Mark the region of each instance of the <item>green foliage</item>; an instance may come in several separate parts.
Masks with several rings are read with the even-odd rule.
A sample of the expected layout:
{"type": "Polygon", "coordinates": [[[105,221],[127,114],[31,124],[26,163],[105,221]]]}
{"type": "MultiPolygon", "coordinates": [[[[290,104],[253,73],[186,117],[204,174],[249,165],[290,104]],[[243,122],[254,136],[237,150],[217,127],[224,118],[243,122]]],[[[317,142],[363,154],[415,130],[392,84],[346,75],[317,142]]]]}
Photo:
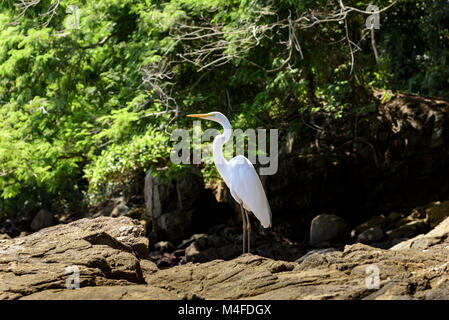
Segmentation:
{"type": "Polygon", "coordinates": [[[382,48],[384,56],[389,59],[389,63],[385,66],[384,70],[388,71],[392,76],[391,86],[397,89],[419,94],[449,98],[449,2],[442,0],[431,0],[413,1],[400,1],[400,5],[393,7],[391,12],[385,19],[382,25],[382,31],[381,38],[383,46],[382,48]]]}
{"type": "Polygon", "coordinates": [[[90,163],[85,168],[86,176],[89,182],[89,191],[94,201],[103,200],[108,194],[108,189],[110,183],[124,184],[132,182],[135,173],[143,174],[151,169],[166,166],[167,164],[171,148],[169,141],[169,136],[160,134],[154,129],[147,131],[144,135],[138,136],[134,136],[125,144],[114,144],[110,145],[105,149],[90,163]]]}

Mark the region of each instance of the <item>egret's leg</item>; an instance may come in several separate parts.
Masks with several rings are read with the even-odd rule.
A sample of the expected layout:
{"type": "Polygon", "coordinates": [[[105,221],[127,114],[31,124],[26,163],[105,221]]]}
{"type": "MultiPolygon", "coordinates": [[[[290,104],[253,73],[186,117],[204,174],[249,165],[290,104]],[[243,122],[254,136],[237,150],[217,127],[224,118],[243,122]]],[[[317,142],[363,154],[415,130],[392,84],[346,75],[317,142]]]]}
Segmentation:
{"type": "Polygon", "coordinates": [[[248,253],[250,253],[251,241],[251,226],[249,216],[247,211],[245,209],[245,213],[247,222],[247,235],[248,241],[247,239],[248,245],[248,253]]]}
{"type": "Polygon", "coordinates": [[[240,205],[241,209],[242,218],[243,228],[243,234],[242,238],[243,242],[243,254],[245,253],[246,247],[246,236],[247,226],[245,216],[243,205],[240,205]]]}

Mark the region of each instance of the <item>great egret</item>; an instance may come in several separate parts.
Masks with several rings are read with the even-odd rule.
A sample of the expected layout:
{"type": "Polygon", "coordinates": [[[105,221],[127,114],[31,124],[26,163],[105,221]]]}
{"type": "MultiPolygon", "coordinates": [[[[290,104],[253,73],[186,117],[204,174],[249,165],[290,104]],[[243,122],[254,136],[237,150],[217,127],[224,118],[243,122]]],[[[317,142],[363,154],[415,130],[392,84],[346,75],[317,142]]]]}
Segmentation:
{"type": "Polygon", "coordinates": [[[224,158],[222,149],[224,144],[229,140],[232,134],[232,129],[229,121],[221,112],[213,112],[205,114],[192,114],[186,116],[215,121],[222,125],[224,130],[223,134],[216,136],[213,142],[213,158],[216,168],[228,187],[232,196],[240,206],[241,210],[243,226],[243,253],[245,253],[246,247],[246,236],[248,240],[247,252],[250,252],[250,242],[251,226],[247,210],[251,211],[257,218],[265,229],[271,226],[271,210],[261,182],[257,173],[253,165],[246,157],[239,155],[228,161],[224,158]]]}

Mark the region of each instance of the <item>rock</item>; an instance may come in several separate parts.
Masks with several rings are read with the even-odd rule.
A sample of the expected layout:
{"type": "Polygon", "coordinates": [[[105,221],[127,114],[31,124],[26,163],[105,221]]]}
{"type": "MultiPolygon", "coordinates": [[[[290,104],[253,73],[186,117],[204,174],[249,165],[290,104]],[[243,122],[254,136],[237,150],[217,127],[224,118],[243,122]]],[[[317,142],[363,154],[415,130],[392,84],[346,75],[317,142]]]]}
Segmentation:
{"type": "Polygon", "coordinates": [[[403,213],[392,211],[387,217],[382,225],[379,225],[380,228],[381,226],[383,230],[388,230],[397,228],[409,222],[403,213]]]}
{"type": "Polygon", "coordinates": [[[198,258],[200,257],[200,252],[197,244],[195,243],[197,242],[193,242],[190,246],[186,248],[185,253],[185,261],[188,262],[198,262],[198,258]]]}
{"type": "Polygon", "coordinates": [[[194,243],[194,239],[192,238],[188,238],[190,239],[186,239],[182,240],[182,241],[177,247],[177,249],[184,249],[188,247],[193,241],[194,243]]]}
{"type": "Polygon", "coordinates": [[[133,207],[135,208],[130,208],[124,215],[133,219],[135,219],[140,220],[143,225],[145,225],[149,222],[148,221],[143,219],[145,215],[145,208],[141,207],[133,207]]]}
{"type": "Polygon", "coordinates": [[[300,264],[305,260],[311,256],[311,255],[316,254],[325,255],[331,253],[338,253],[339,251],[333,248],[324,248],[326,249],[321,249],[311,250],[309,251],[304,255],[296,260],[294,261],[300,264]]]}
{"type": "Polygon", "coordinates": [[[337,241],[342,241],[348,237],[348,226],[346,222],[340,217],[335,215],[329,214],[322,214],[315,217],[312,221],[310,229],[310,245],[317,247],[325,243],[333,243],[337,241]]]}
{"type": "Polygon", "coordinates": [[[380,216],[374,216],[372,217],[367,221],[359,225],[355,228],[356,233],[359,234],[368,229],[375,227],[381,228],[382,229],[384,225],[385,225],[387,220],[383,215],[378,215],[380,216]]]}
{"type": "Polygon", "coordinates": [[[444,220],[435,228],[426,234],[422,234],[417,236],[413,238],[399,243],[391,248],[391,250],[422,249],[420,250],[426,249],[434,245],[440,244],[445,242],[445,241],[449,236],[449,217],[444,220]]]}
{"type": "Polygon", "coordinates": [[[154,244],[154,248],[155,250],[160,252],[163,253],[171,251],[175,248],[173,246],[170,242],[166,241],[160,241],[154,244]]]}
{"type": "Polygon", "coordinates": [[[381,228],[377,227],[372,227],[368,229],[359,234],[357,238],[357,242],[363,243],[366,244],[380,241],[384,239],[385,235],[385,234],[381,228]]]}
{"type": "Polygon", "coordinates": [[[415,228],[412,226],[407,225],[403,225],[393,230],[390,230],[386,232],[387,237],[391,240],[399,238],[410,238],[415,235],[415,228]]]}
{"type": "Polygon", "coordinates": [[[447,217],[449,217],[449,201],[437,201],[429,204],[425,207],[425,211],[427,215],[429,218],[429,223],[431,228],[435,227],[447,217]]]}
{"type": "Polygon", "coordinates": [[[140,262],[140,266],[145,280],[147,284],[149,280],[148,277],[148,276],[158,271],[159,270],[156,264],[153,262],[149,260],[145,259],[141,259],[140,262]]]}
{"type": "Polygon", "coordinates": [[[170,241],[179,239],[187,235],[187,231],[191,228],[197,210],[194,209],[194,203],[204,188],[204,184],[200,171],[193,169],[183,177],[172,181],[165,180],[159,176],[153,177],[154,172],[149,172],[145,178],[144,195],[146,206],[146,219],[152,222],[153,232],[156,238],[163,238],[170,241]]]}
{"type": "Polygon", "coordinates": [[[193,239],[198,246],[199,249],[204,249],[208,247],[209,245],[209,239],[208,235],[203,233],[204,234],[196,234],[192,235],[191,239],[193,239]]]}
{"type": "Polygon", "coordinates": [[[179,260],[177,256],[173,254],[169,253],[164,253],[156,262],[157,267],[160,268],[165,268],[172,267],[178,264],[179,264],[179,260]]]}
{"type": "Polygon", "coordinates": [[[49,289],[66,289],[66,281],[74,269],[79,271],[80,287],[90,286],[140,284],[145,283],[139,258],[148,254],[148,240],[145,236],[145,231],[138,221],[125,217],[116,218],[104,217],[94,219],[83,219],[64,225],[58,225],[43,229],[28,236],[0,241],[0,299],[15,299],[41,291],[49,289]]]}
{"type": "Polygon", "coordinates": [[[0,234],[0,240],[3,240],[10,239],[9,235],[7,234],[2,234],[4,233],[0,234]]]}
{"type": "Polygon", "coordinates": [[[427,225],[425,221],[412,221],[397,228],[393,230],[387,231],[386,234],[387,236],[390,240],[398,238],[410,238],[420,233],[422,233],[426,231],[427,227],[427,225]]]}
{"type": "Polygon", "coordinates": [[[126,204],[125,202],[121,202],[112,210],[111,215],[113,217],[117,217],[122,216],[127,214],[130,209],[129,208],[126,204]]]}
{"type": "Polygon", "coordinates": [[[54,221],[53,220],[53,215],[45,209],[40,209],[34,218],[31,223],[31,229],[35,231],[48,227],[53,225],[54,221]]]}
{"type": "MultiPolygon", "coordinates": [[[[173,254],[178,255],[182,252],[183,258],[185,249],[195,242],[200,253],[199,256],[195,256],[195,262],[202,262],[211,261],[215,259],[223,259],[228,260],[238,257],[242,252],[242,235],[241,226],[229,227],[228,225],[209,229],[208,234],[202,233],[193,235],[188,239],[182,241],[173,254]]],[[[306,250],[306,244],[294,242],[286,238],[280,237],[275,233],[260,233],[254,228],[252,234],[251,253],[275,259],[292,261],[303,255],[306,250]]]]}
{"type": "Polygon", "coordinates": [[[300,264],[283,261],[277,261],[250,254],[242,255],[230,261],[216,260],[201,264],[190,263],[169,269],[159,271],[149,276],[148,282],[162,288],[169,287],[180,296],[190,294],[200,299],[254,299],[258,300],[285,299],[413,299],[437,296],[449,299],[449,291],[444,291],[445,284],[449,279],[447,261],[447,249],[440,248],[431,254],[419,252],[401,252],[377,249],[361,244],[346,246],[343,252],[330,252],[326,254],[313,253],[300,264]],[[373,274],[371,270],[379,270],[379,290],[367,284],[369,276],[373,274]],[[430,274],[436,278],[427,278],[430,274]]]}
{"type": "Polygon", "coordinates": [[[180,295],[166,289],[151,286],[133,285],[129,285],[125,286],[105,286],[85,287],[74,290],[60,289],[54,289],[42,291],[20,298],[22,300],[166,300],[185,299],[185,296],[180,295]]]}
{"type": "Polygon", "coordinates": [[[388,215],[386,219],[388,222],[389,223],[393,223],[399,220],[404,216],[403,214],[399,212],[393,211],[388,215]]]}
{"type": "Polygon", "coordinates": [[[113,210],[122,203],[124,202],[124,198],[122,197],[115,197],[104,201],[97,204],[93,207],[90,209],[94,212],[92,215],[93,217],[106,216],[111,216],[113,210]]]}
{"type": "MultiPolygon", "coordinates": [[[[219,259],[204,263],[188,263],[159,271],[151,261],[139,258],[133,252],[133,245],[143,230],[138,222],[125,217],[117,218],[100,217],[96,219],[83,219],[70,224],[50,227],[23,238],[0,241],[0,299],[211,299],[252,299],[259,300],[282,299],[318,299],[449,299],[449,266],[447,259],[449,244],[449,218],[425,236],[436,241],[425,250],[389,250],[377,249],[360,243],[345,246],[344,251],[326,250],[317,250],[308,254],[298,263],[271,259],[251,254],[245,254],[227,261],[219,259]],[[67,290],[65,286],[67,266],[78,266],[80,273],[80,289],[67,290]],[[119,232],[122,227],[137,228],[135,233],[129,232],[120,240],[119,232]]],[[[187,250],[198,251],[193,241],[187,250]]]]}
{"type": "Polygon", "coordinates": [[[4,220],[0,218],[0,221],[3,220],[0,224],[0,234],[6,234],[11,237],[13,238],[19,236],[23,231],[29,232],[32,219],[31,216],[27,215],[23,216],[19,215],[14,218],[7,218],[4,220]]]}

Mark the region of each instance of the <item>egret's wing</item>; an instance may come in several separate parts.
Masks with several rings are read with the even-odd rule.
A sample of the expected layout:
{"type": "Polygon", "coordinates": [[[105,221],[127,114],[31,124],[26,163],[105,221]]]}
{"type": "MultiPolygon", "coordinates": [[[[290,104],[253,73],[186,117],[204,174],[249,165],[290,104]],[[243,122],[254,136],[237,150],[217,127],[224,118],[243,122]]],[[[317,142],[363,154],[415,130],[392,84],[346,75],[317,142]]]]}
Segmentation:
{"type": "Polygon", "coordinates": [[[229,187],[234,194],[242,201],[244,206],[252,212],[258,219],[261,223],[263,227],[267,228],[271,226],[271,210],[266,195],[259,177],[255,169],[249,160],[242,156],[237,156],[230,161],[231,168],[229,178],[229,187]]]}

